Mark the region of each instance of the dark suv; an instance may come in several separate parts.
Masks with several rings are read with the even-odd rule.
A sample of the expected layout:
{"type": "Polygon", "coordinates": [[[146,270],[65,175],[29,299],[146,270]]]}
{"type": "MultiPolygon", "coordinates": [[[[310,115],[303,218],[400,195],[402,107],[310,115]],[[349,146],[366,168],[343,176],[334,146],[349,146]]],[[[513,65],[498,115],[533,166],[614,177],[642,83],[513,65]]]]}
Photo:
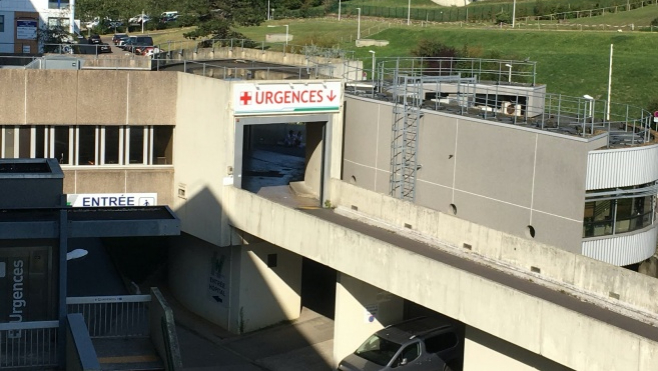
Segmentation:
{"type": "Polygon", "coordinates": [[[397,370],[401,365],[405,371],[420,371],[453,370],[459,367],[460,362],[459,358],[460,354],[459,350],[460,342],[456,329],[451,325],[437,319],[428,317],[421,317],[388,326],[372,335],[352,354],[341,361],[337,369],[339,371],[382,371],[397,370]]]}
{"type": "Polygon", "coordinates": [[[100,35],[94,34],[88,38],[88,43],[91,44],[101,44],[102,42],[100,35]]]}

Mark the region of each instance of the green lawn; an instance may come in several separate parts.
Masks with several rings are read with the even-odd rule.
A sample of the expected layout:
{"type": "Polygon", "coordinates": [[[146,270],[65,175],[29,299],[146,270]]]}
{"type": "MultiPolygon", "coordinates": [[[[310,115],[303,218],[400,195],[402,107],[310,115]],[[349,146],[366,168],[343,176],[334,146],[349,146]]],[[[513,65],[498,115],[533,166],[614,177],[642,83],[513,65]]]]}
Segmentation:
{"type": "MultiPolygon", "coordinates": [[[[502,58],[522,60],[526,58],[537,62],[537,83],[547,84],[549,92],[578,96],[588,94],[598,99],[606,99],[610,43],[614,44],[612,91],[612,101],[646,107],[656,94],[651,92],[652,82],[658,81],[658,70],[654,66],[658,53],[655,46],[658,34],[645,32],[621,32],[539,31],[500,29],[495,27],[476,29],[463,29],[456,26],[438,25],[430,27],[408,26],[397,23],[370,38],[389,40],[390,44],[385,47],[356,48],[353,41],[356,35],[357,25],[356,19],[344,17],[339,23],[336,19],[308,19],[271,21],[258,27],[239,28],[245,35],[259,42],[264,41],[267,33],[285,33],[284,27],[268,28],[267,25],[289,25],[289,32],[295,38],[290,44],[299,45],[314,43],[320,46],[332,46],[354,51],[356,58],[362,58],[367,65],[371,60],[370,50],[375,50],[377,58],[407,56],[421,38],[436,39],[459,50],[466,45],[471,49],[480,50],[484,56],[497,51],[502,58]]],[[[157,44],[169,40],[182,40],[182,32],[154,35],[157,44]]],[[[362,34],[370,27],[383,26],[387,23],[371,19],[361,19],[362,34]]],[[[193,42],[189,41],[187,46],[192,48],[193,42]]]]}

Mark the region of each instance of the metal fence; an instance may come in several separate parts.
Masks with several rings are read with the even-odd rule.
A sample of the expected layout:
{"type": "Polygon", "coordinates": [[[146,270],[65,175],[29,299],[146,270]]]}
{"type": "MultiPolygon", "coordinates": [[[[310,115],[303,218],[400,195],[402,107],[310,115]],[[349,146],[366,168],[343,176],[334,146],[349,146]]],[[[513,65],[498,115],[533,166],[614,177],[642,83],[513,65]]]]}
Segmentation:
{"type": "Polygon", "coordinates": [[[0,369],[6,368],[17,369],[23,368],[40,369],[56,367],[58,363],[57,355],[57,340],[59,321],[40,321],[38,322],[26,322],[0,323],[0,369]]]}
{"type": "Polygon", "coordinates": [[[651,140],[652,113],[640,107],[594,99],[590,96],[575,97],[558,94],[546,93],[544,88],[535,84],[535,62],[502,60],[446,58],[400,58],[375,61],[373,57],[371,69],[364,70],[364,76],[374,68],[374,79],[351,81],[346,84],[346,93],[365,96],[391,102],[397,105],[414,105],[416,109],[427,109],[553,132],[561,134],[588,137],[608,133],[608,147],[643,144],[651,140]],[[415,95],[409,100],[408,94],[415,95]],[[407,77],[418,77],[411,80],[407,77]]]}
{"type": "Polygon", "coordinates": [[[67,305],[68,313],[80,313],[84,316],[85,323],[89,331],[90,337],[95,338],[140,337],[149,337],[149,327],[148,308],[151,297],[150,295],[130,295],[128,296],[73,297],[67,298],[67,305]]]}

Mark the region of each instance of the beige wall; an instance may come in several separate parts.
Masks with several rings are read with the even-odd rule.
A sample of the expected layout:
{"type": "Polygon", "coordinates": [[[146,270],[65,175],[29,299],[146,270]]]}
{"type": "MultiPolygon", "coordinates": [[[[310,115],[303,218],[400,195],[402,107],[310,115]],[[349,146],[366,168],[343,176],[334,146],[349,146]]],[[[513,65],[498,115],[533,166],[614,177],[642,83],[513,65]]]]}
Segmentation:
{"type": "Polygon", "coordinates": [[[0,106],[14,108],[10,110],[0,110],[0,125],[159,125],[176,125],[177,76],[176,72],[126,71],[32,70],[0,69],[0,78],[3,88],[0,92],[0,106]]]}
{"type": "Polygon", "coordinates": [[[404,303],[403,299],[364,282],[358,280],[346,274],[338,273],[336,292],[336,306],[334,322],[334,338],[341,341],[334,341],[334,367],[345,357],[356,350],[369,336],[386,326],[403,320],[404,303]],[[376,315],[372,322],[367,321],[366,308],[376,310],[376,315]]]}
{"type": "Polygon", "coordinates": [[[169,252],[168,280],[169,286],[177,300],[190,310],[209,321],[228,329],[236,326],[229,321],[231,308],[229,304],[237,302],[239,274],[239,263],[240,247],[218,247],[188,234],[183,234],[172,240],[169,252]],[[220,303],[214,299],[209,289],[211,270],[214,256],[219,257],[224,256],[225,260],[223,270],[229,285],[228,289],[229,303],[220,303]]]}
{"type": "Polygon", "coordinates": [[[162,168],[145,168],[129,169],[125,168],[117,169],[76,169],[64,170],[65,177],[63,191],[67,194],[98,193],[158,193],[158,204],[173,206],[173,187],[174,170],[172,167],[162,168]]]}
{"type": "MultiPolygon", "coordinates": [[[[536,232],[535,240],[575,252],[581,251],[587,153],[593,145],[583,138],[560,136],[549,132],[534,130],[426,110],[419,126],[417,162],[421,167],[417,172],[416,204],[447,213],[451,212],[451,204],[457,207],[457,217],[488,227],[523,237],[527,236],[528,226],[532,226],[536,232]]],[[[389,187],[392,128],[393,120],[392,105],[368,99],[348,96],[346,100],[345,146],[343,180],[376,192],[389,194],[389,187]]]]}
{"type": "Polygon", "coordinates": [[[235,133],[233,117],[229,106],[231,87],[231,82],[179,73],[176,107],[176,129],[174,137],[174,166],[176,170],[174,178],[174,211],[181,217],[183,231],[219,246],[227,246],[231,244],[231,233],[223,209],[221,194],[224,180],[228,175],[227,167],[233,166],[235,133]],[[178,189],[185,189],[185,198],[178,197],[178,189]]]}
{"type": "Polygon", "coordinates": [[[265,242],[257,242],[244,245],[240,248],[239,280],[236,286],[239,290],[239,299],[232,307],[232,323],[231,330],[237,333],[250,332],[277,323],[298,318],[301,310],[301,289],[302,257],[289,251],[265,242]],[[277,254],[277,267],[268,267],[267,263],[269,254],[277,254]]]}

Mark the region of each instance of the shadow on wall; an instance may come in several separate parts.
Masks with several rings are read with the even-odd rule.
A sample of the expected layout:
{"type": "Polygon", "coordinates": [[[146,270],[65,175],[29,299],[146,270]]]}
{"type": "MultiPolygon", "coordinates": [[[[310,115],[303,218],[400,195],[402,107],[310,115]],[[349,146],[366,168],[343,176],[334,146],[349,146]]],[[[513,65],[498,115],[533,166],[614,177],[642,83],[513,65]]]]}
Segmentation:
{"type": "MultiPolygon", "coordinates": [[[[177,212],[182,221],[182,235],[169,240],[168,282],[173,296],[186,308],[217,326],[219,332],[228,330],[235,334],[266,328],[261,332],[252,333],[248,336],[264,336],[259,340],[266,349],[275,349],[281,354],[304,349],[304,358],[319,366],[299,366],[301,360],[294,357],[282,357],[276,362],[297,362],[291,369],[303,369],[310,370],[331,368],[329,361],[312,346],[317,342],[317,336],[298,331],[294,326],[274,326],[299,317],[302,291],[302,257],[282,248],[230,227],[231,221],[223,218],[223,205],[210,189],[205,188],[180,204],[177,212]],[[201,238],[210,231],[220,235],[224,248],[208,242],[201,238]],[[285,334],[285,342],[281,341],[285,334]]],[[[246,341],[237,340],[230,346],[244,358],[260,362],[267,362],[262,348],[254,349],[253,344],[246,341]]],[[[267,358],[274,358],[271,353],[267,358]]]]}

